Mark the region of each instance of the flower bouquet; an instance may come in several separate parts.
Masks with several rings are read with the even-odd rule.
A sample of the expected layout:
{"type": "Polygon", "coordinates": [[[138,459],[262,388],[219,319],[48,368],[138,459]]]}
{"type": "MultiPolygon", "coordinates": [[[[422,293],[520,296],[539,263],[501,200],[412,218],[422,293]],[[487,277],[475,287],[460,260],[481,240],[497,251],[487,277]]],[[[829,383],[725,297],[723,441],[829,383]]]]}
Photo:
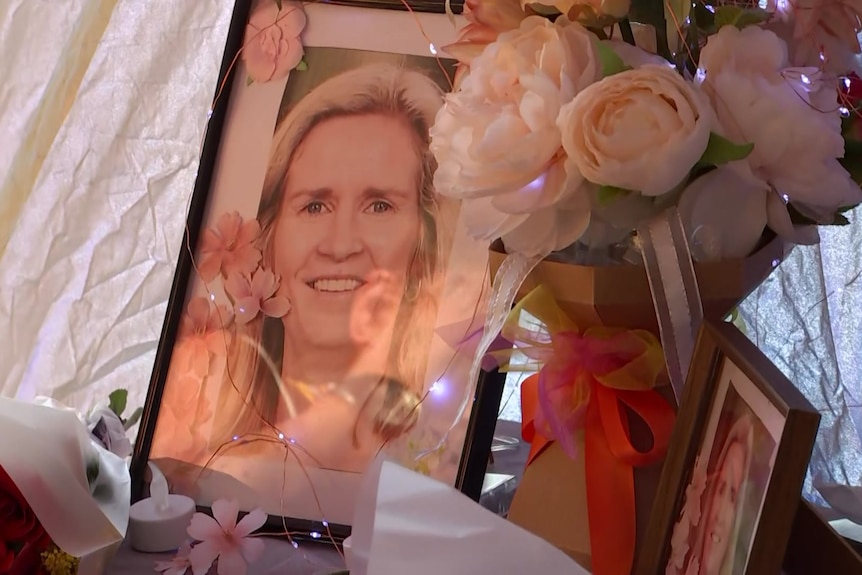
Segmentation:
{"type": "MultiPolygon", "coordinates": [[[[848,211],[862,201],[855,101],[860,93],[856,58],[862,5],[820,3],[633,0],[466,0],[466,24],[458,42],[442,49],[461,62],[453,89],[432,128],[432,147],[439,164],[434,183],[438,193],[461,199],[463,219],[473,236],[490,241],[494,292],[484,340],[487,344],[504,325],[510,304],[540,287],[566,325],[558,353],[568,357],[596,327],[660,333],[671,379],[679,390],[700,316],[723,318],[781,262],[788,245],[817,243],[819,225],[846,225],[848,211]]],[[[584,458],[565,453],[549,425],[531,431],[550,440],[530,462],[509,517],[558,545],[599,574],[627,572],[633,559],[625,556],[622,571],[611,571],[607,557],[596,563],[594,554],[612,534],[595,532],[594,516],[626,512],[591,509],[586,496],[584,458]]],[[[636,469],[637,524],[643,525],[651,505],[656,473],[636,469]]],[[[587,412],[598,387],[571,382],[569,392],[587,412]]],[[[650,432],[632,418],[627,434],[635,448],[648,449],[650,432]]],[[[547,397],[539,415],[545,417],[559,405],[547,397]]],[[[539,320],[535,333],[554,340],[547,324],[539,320]]],[[[550,353],[537,367],[553,366],[559,357],[550,353]]],[[[644,393],[654,393],[662,381],[658,377],[644,393]]],[[[608,375],[591,373],[589,382],[608,375]]]]}
{"type": "MultiPolygon", "coordinates": [[[[124,459],[107,450],[100,439],[90,433],[83,418],[71,410],[49,405],[31,404],[5,398],[0,398],[0,497],[0,575],[99,575],[122,541],[127,526],[130,495],[130,478],[124,459]]],[[[105,415],[98,418],[97,423],[112,419],[105,415]]]]}

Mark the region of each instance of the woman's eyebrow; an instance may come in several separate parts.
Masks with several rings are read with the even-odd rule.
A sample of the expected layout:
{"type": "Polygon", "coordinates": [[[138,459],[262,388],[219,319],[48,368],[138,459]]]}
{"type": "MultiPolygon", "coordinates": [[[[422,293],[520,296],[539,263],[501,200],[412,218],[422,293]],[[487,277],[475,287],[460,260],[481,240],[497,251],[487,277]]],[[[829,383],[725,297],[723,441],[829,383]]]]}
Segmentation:
{"type": "Polygon", "coordinates": [[[372,199],[394,197],[406,199],[411,195],[411,191],[395,188],[388,188],[370,187],[365,189],[363,195],[367,198],[372,199]]]}
{"type": "Polygon", "coordinates": [[[315,189],[303,189],[295,190],[287,194],[287,198],[300,198],[312,200],[326,200],[331,198],[334,192],[329,188],[317,188],[315,189]]]}

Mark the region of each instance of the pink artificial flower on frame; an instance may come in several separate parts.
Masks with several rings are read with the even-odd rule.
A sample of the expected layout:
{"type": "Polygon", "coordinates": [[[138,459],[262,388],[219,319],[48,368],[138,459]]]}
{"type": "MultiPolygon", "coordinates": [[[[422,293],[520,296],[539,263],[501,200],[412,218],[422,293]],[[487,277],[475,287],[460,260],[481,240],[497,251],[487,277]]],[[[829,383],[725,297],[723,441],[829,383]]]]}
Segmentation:
{"type": "Polygon", "coordinates": [[[275,318],[282,317],[290,311],[290,303],[288,299],[282,296],[276,295],[280,282],[279,278],[270,271],[262,268],[254,272],[251,276],[243,274],[234,274],[228,277],[225,284],[225,288],[235,302],[234,307],[236,321],[240,324],[245,324],[251,321],[261,312],[267,316],[275,318]]]}
{"type": "Polygon", "coordinates": [[[157,561],[155,567],[155,571],[160,572],[164,575],[184,575],[191,566],[189,555],[191,548],[191,544],[187,541],[179,549],[174,557],[168,561],[157,561]]]}
{"type": "Polygon", "coordinates": [[[262,256],[260,251],[254,245],[261,232],[260,225],[256,219],[245,221],[239,213],[235,211],[221,215],[215,227],[204,231],[200,249],[200,260],[197,265],[198,271],[202,279],[207,282],[212,281],[220,274],[226,277],[232,273],[252,273],[257,267],[262,256]]]}
{"type": "Polygon", "coordinates": [[[213,306],[208,298],[200,296],[191,299],[187,306],[186,313],[182,319],[180,337],[175,353],[178,367],[185,373],[193,373],[200,377],[206,376],[209,372],[211,354],[222,356],[230,342],[230,332],[226,329],[233,321],[233,312],[225,306],[213,306]]]}
{"type": "Polygon", "coordinates": [[[204,575],[218,559],[217,575],[247,575],[247,565],[257,560],[264,552],[264,544],[262,540],[250,536],[253,532],[262,527],[266,520],[266,513],[260,509],[253,510],[237,523],[239,508],[237,501],[216,500],[212,505],[213,518],[203,513],[195,513],[187,530],[188,534],[198,542],[192,547],[189,556],[194,575],[204,575]]]}
{"type": "Polygon", "coordinates": [[[258,2],[251,15],[247,26],[242,54],[250,79],[255,82],[263,83],[282,79],[301,63],[304,51],[300,37],[307,23],[307,18],[301,3],[284,1],[279,3],[274,0],[263,0],[258,2]]]}

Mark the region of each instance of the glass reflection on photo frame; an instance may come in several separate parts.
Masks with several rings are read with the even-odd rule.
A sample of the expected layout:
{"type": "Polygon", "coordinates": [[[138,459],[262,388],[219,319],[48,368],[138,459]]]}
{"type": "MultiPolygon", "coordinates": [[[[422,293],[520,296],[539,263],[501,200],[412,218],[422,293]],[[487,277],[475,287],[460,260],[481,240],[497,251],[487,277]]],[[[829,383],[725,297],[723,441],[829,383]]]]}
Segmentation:
{"type": "Polygon", "coordinates": [[[400,463],[452,484],[460,466],[474,384],[467,381],[473,350],[460,339],[481,327],[487,280],[487,247],[469,238],[459,223],[459,205],[433,192],[434,157],[428,149],[429,131],[454,74],[453,62],[439,59],[414,25],[418,17],[426,33],[444,45],[455,34],[446,16],[308,4],[304,65],[285,82],[262,84],[243,81],[243,68],[237,71],[194,261],[195,269],[183,299],[182,318],[164,383],[149,456],[165,474],[174,492],[188,494],[204,507],[219,498],[237,499],[243,511],[259,507],[273,515],[349,526],[362,471],[381,450],[400,463]]]}

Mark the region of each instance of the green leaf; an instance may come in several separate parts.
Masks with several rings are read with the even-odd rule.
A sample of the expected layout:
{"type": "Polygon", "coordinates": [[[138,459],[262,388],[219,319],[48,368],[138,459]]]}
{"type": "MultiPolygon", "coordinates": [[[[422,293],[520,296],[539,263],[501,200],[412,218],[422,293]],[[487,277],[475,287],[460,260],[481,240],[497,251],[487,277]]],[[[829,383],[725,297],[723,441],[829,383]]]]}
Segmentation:
{"type": "Polygon", "coordinates": [[[632,191],[612,186],[605,185],[600,187],[598,190],[597,197],[599,204],[606,205],[621,197],[628,195],[632,191]]]}
{"type": "Polygon", "coordinates": [[[754,147],[753,143],[739,145],[715,133],[710,133],[708,144],[698,164],[716,166],[739,160],[745,159],[752,151],[754,147]]]}
{"type": "Polygon", "coordinates": [[[124,429],[128,430],[138,422],[142,415],[143,409],[139,406],[132,414],[130,417],[123,422],[124,429]]]}
{"type": "Polygon", "coordinates": [[[735,5],[723,5],[715,8],[715,26],[717,30],[724,26],[729,25],[742,29],[748,26],[762,23],[769,19],[769,13],[758,8],[746,8],[735,5]]]}
{"type": "Polygon", "coordinates": [[[121,418],[127,404],[128,394],[127,390],[123,389],[117,389],[109,395],[109,407],[117,416],[121,418]]]}
{"type": "Polygon", "coordinates": [[[626,65],[618,54],[607,44],[598,41],[597,46],[597,51],[602,70],[602,77],[604,78],[632,69],[631,67],[626,65]]]}
{"type": "Polygon", "coordinates": [[[304,57],[296,66],[295,70],[300,71],[304,71],[308,70],[308,64],[304,57]]]}

